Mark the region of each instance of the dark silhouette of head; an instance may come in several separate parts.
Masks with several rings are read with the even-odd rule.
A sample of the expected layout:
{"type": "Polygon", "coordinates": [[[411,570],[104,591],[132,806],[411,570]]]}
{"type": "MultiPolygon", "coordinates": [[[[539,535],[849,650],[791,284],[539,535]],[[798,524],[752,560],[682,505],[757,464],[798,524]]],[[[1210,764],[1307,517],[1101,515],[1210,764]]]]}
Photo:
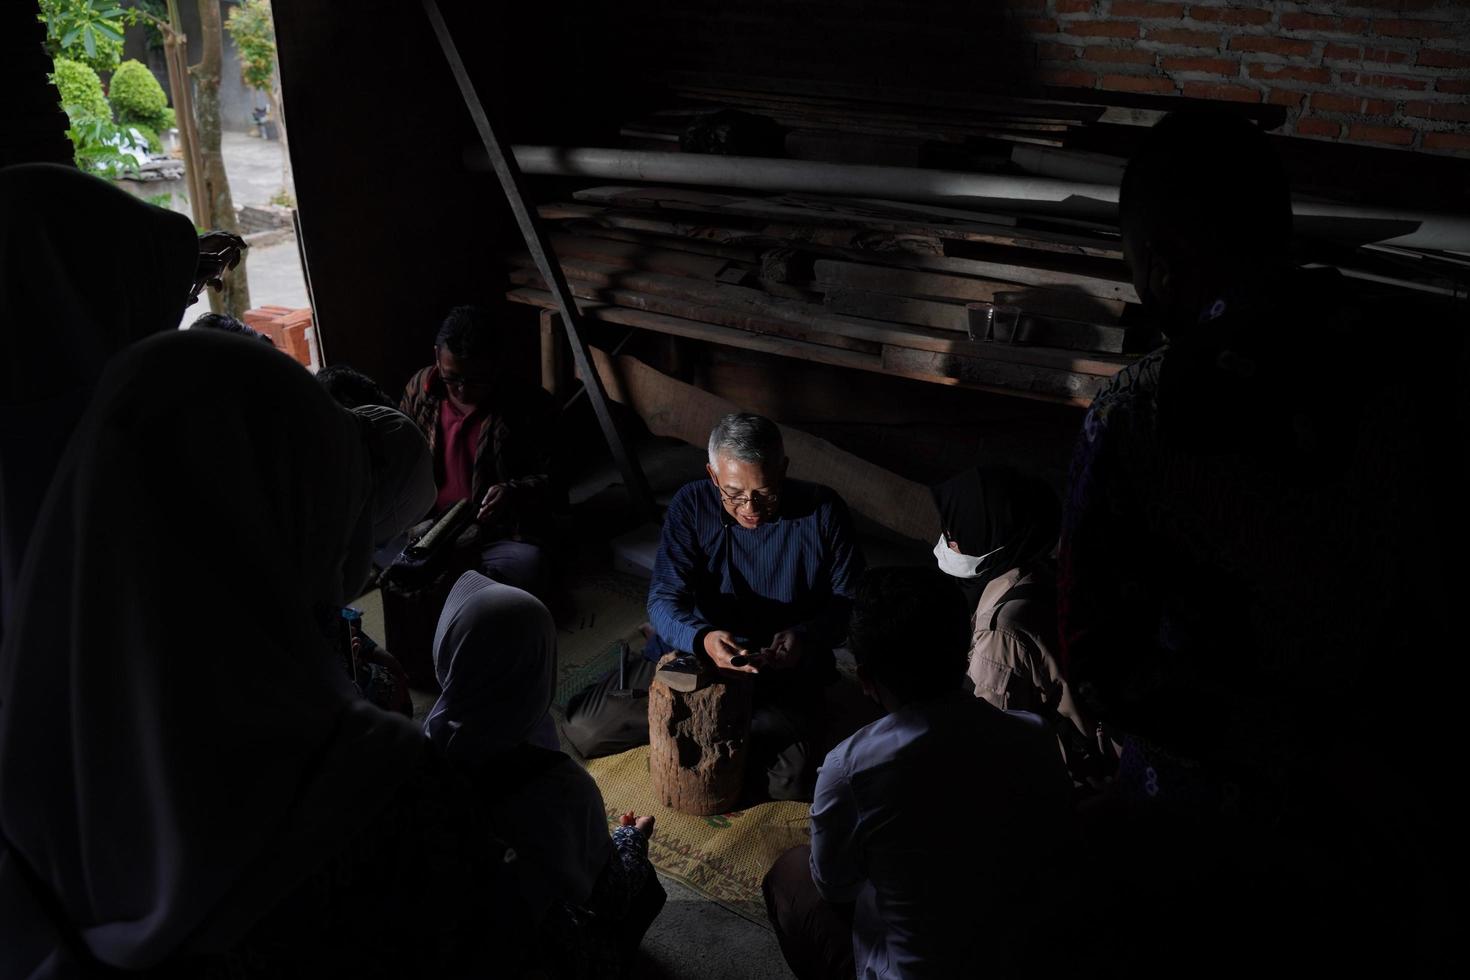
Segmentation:
{"type": "Polygon", "coordinates": [[[1289,265],[1292,227],[1290,187],[1280,163],[1265,135],[1247,119],[1222,111],[1189,110],[1169,114],[1149,132],[1142,146],[1129,163],[1122,182],[1119,206],[1124,252],[1143,303],[1154,312],[1166,334],[1175,337],[1188,330],[1205,307],[1227,289],[1243,287],[1289,265]]]}
{"type": "Polygon", "coordinates": [[[344,408],[353,409],[367,405],[376,405],[391,408],[398,407],[380,386],[371,378],[352,367],[344,364],[325,367],[316,372],[316,380],[344,408]]]}
{"type": "Polygon", "coordinates": [[[260,340],[274,348],[275,344],[269,336],[249,326],[234,316],[210,312],[202,314],[191,323],[190,329],[207,329],[223,331],[260,340]]]}
{"type": "Polygon", "coordinates": [[[485,307],[465,305],[452,308],[437,333],[435,343],[436,363],[450,400],[463,411],[469,411],[489,400],[498,386],[503,366],[504,343],[502,330],[485,307]]]}
{"type": "Polygon", "coordinates": [[[960,691],[970,640],[970,610],[954,579],[933,567],[886,567],[869,570],[860,582],[854,602],[850,626],[850,644],[864,688],[891,707],[935,698],[960,691]]]}

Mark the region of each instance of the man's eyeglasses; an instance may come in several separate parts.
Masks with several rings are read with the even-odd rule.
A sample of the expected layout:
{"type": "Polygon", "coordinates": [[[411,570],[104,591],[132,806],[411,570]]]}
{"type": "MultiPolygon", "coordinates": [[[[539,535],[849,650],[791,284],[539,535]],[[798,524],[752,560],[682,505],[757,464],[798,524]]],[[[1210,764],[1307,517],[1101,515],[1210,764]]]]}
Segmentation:
{"type": "Polygon", "coordinates": [[[736,508],[750,506],[756,509],[764,509],[777,503],[780,495],[779,490],[759,490],[748,493],[732,493],[719,486],[719,491],[726,502],[736,508]]]}
{"type": "Polygon", "coordinates": [[[440,379],[447,388],[460,389],[468,387],[486,387],[492,383],[488,378],[471,378],[440,373],[440,379]]]}

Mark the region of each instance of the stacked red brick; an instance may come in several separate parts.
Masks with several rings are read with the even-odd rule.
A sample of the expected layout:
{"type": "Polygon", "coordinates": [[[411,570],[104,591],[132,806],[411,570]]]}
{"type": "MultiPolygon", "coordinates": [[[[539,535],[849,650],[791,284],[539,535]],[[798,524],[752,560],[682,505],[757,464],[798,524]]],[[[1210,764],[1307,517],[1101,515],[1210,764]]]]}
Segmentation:
{"type": "Polygon", "coordinates": [[[307,333],[313,322],[310,308],[294,309],[278,306],[266,306],[246,311],[242,319],[247,325],[271,338],[277,348],[308,368],[312,361],[309,339],[307,333]]]}
{"type": "Polygon", "coordinates": [[[1282,105],[1288,110],[1283,133],[1470,156],[1470,3],[1465,0],[1344,0],[1338,3],[1233,3],[1226,0],[1181,3],[1141,0],[1006,0],[1021,28],[1037,42],[1039,78],[1046,85],[1282,105]]]}

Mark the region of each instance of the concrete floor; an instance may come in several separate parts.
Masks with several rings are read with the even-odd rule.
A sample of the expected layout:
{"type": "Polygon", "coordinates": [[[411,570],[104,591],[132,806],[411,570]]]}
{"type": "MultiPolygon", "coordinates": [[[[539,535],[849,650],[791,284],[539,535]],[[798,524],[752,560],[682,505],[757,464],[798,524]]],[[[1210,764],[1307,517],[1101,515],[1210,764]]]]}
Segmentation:
{"type": "MultiPolygon", "coordinates": [[[[234,201],[237,206],[266,206],[282,189],[282,148],[279,141],[268,141],[241,133],[225,132],[222,136],[222,151],[234,201]]],[[[284,241],[250,250],[246,259],[252,306],[277,305],[295,308],[306,307],[309,303],[294,236],[287,236],[284,241]]]]}
{"type": "Polygon", "coordinates": [[[656,980],[660,978],[699,980],[787,980],[792,976],[782,957],[774,934],[706,900],[690,889],[660,875],[669,900],[648,932],[641,946],[641,958],[632,975],[640,980],[656,980]]]}
{"type": "Polygon", "coordinates": [[[240,132],[224,131],[222,135],[222,150],[235,206],[265,206],[283,190],[282,172],[283,156],[281,142],[263,139],[240,132]]]}

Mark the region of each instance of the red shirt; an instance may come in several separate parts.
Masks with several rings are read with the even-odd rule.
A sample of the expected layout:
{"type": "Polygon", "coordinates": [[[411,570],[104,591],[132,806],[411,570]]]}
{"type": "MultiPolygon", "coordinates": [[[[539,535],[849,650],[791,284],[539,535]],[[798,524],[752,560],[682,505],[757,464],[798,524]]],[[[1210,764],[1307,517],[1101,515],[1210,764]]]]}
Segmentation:
{"type": "Polygon", "coordinates": [[[458,501],[469,497],[472,489],[475,454],[483,414],[478,409],[462,415],[449,399],[445,398],[441,405],[438,421],[437,457],[435,461],[439,489],[436,504],[437,511],[442,512],[458,501]]]}

